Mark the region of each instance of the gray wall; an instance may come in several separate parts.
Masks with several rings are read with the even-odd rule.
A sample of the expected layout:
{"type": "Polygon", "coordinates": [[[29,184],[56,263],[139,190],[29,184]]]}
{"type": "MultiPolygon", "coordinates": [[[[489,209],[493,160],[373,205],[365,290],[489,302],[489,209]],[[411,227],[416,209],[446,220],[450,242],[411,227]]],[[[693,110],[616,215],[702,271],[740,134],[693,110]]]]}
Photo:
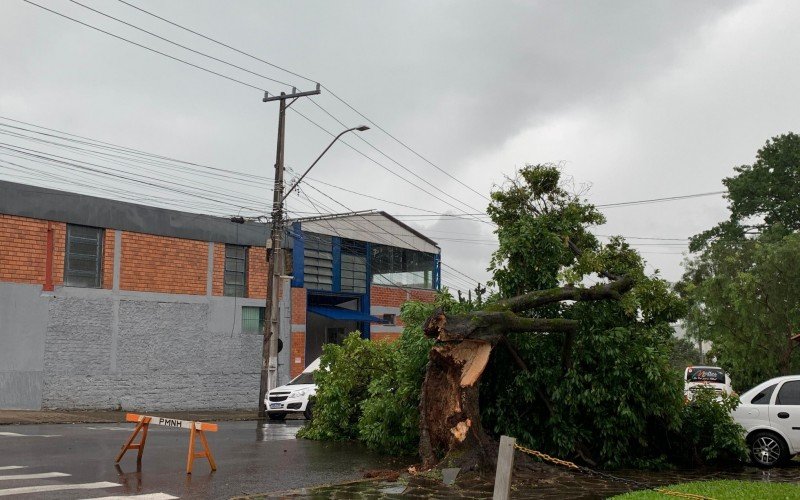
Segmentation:
{"type": "Polygon", "coordinates": [[[0,408],[9,409],[39,409],[41,404],[43,372],[43,356],[45,348],[45,334],[47,326],[49,298],[41,295],[41,285],[32,285],[0,283],[0,408]]]}
{"type": "Polygon", "coordinates": [[[114,292],[65,288],[57,291],[50,303],[44,350],[44,380],[42,386],[42,408],[98,408],[151,410],[231,408],[255,408],[259,384],[261,335],[241,333],[241,305],[264,306],[261,300],[238,299],[234,308],[234,298],[207,297],[135,292],[114,292]]]}
{"type": "MultiPolygon", "coordinates": [[[[258,392],[262,338],[259,334],[241,333],[241,306],[263,306],[263,300],[72,288],[63,287],[50,294],[41,293],[41,286],[0,283],[0,408],[36,409],[40,408],[152,410],[203,409],[255,409],[258,392]]],[[[287,366],[281,363],[278,369],[287,380],[287,366]]]]}

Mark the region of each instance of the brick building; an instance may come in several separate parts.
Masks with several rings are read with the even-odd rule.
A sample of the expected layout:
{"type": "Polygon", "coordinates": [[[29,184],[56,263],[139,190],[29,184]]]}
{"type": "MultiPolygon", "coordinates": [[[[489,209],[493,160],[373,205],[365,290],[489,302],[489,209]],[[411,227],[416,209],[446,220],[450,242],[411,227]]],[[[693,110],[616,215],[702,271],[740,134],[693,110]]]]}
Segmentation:
{"type": "MultiPolygon", "coordinates": [[[[0,181],[0,408],[98,408],[151,409],[254,408],[258,390],[267,265],[264,244],[270,234],[264,224],[236,224],[222,218],[175,211],[0,181]]],[[[439,286],[439,249],[436,243],[381,211],[293,221],[285,240],[291,260],[280,291],[281,351],[278,357],[278,383],[284,383],[319,355],[323,342],[339,342],[344,334],[357,329],[373,340],[396,338],[403,328],[397,316],[400,305],[408,299],[431,300],[439,286]]]]}

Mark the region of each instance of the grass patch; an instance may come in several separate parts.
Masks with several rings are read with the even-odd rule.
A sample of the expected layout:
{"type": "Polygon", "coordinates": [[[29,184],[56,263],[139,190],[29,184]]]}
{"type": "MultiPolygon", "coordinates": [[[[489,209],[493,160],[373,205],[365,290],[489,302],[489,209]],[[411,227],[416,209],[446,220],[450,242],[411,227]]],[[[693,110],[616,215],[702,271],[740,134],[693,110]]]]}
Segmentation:
{"type": "MultiPolygon", "coordinates": [[[[800,498],[800,485],[789,483],[776,483],[728,480],[716,480],[685,483],[675,485],[665,486],[664,488],[676,491],[701,495],[720,500],[748,500],[755,499],[764,500],[793,499],[800,498]]],[[[663,500],[671,497],[652,491],[638,491],[613,497],[618,500],[663,500]]]]}

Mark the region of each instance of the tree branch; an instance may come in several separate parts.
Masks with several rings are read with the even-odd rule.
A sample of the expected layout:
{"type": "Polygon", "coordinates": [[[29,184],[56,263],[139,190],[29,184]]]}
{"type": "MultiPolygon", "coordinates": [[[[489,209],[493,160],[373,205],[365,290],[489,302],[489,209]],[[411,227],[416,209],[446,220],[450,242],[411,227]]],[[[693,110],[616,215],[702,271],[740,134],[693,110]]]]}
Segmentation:
{"type": "Polygon", "coordinates": [[[557,333],[576,332],[579,325],[578,321],[563,319],[535,318],[522,318],[509,311],[490,312],[486,311],[480,311],[458,315],[448,315],[438,309],[427,321],[424,326],[425,335],[432,338],[436,338],[440,341],[456,341],[468,339],[482,340],[495,345],[506,333],[546,332],[557,333]]]}
{"type": "Polygon", "coordinates": [[[633,280],[626,276],[611,283],[605,284],[599,284],[588,288],[576,287],[569,285],[564,287],[535,291],[500,301],[489,307],[493,310],[509,310],[515,312],[520,312],[557,302],[569,300],[578,301],[589,301],[613,299],[617,300],[634,286],[633,280]]]}

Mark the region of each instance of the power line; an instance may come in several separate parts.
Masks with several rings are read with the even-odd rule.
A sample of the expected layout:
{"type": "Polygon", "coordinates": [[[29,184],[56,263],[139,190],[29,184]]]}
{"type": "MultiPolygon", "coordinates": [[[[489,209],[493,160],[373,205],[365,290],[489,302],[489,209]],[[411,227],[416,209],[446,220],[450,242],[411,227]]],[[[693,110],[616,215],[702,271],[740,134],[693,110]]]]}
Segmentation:
{"type": "MultiPolygon", "coordinates": [[[[277,65],[271,62],[225,43],[192,29],[170,20],[123,0],[117,0],[124,4],[139,11],[214,43],[257,61],[313,83],[319,83],[317,81],[277,65]]],[[[440,167],[421,154],[377,123],[362,113],[327,86],[322,85],[332,96],[406,149],[439,171],[474,193],[489,201],[488,197],[466,184],[450,173],[440,167]]],[[[313,104],[319,105],[312,99],[313,104]]],[[[320,108],[327,112],[320,105],[320,108]]]]}
{"type": "Polygon", "coordinates": [[[117,0],[120,2],[132,8],[179,28],[212,42],[241,54],[263,63],[280,70],[313,83],[318,83],[317,81],[294,72],[270,62],[248,53],[210,37],[160,16],[135,5],[123,0],[117,0]]]}
{"type": "Polygon", "coordinates": [[[99,32],[103,33],[141,48],[206,72],[262,92],[266,92],[267,90],[215,71],[198,65],[168,54],[131,40],[71,17],[64,14],[48,8],[29,0],[21,0],[23,1],[44,10],[61,17],[72,21],[99,32]]]}
{"type": "MultiPolygon", "coordinates": [[[[387,159],[423,182],[427,182],[427,180],[423,178],[375,146],[370,142],[360,135],[357,138],[378,152],[387,159]]],[[[310,101],[316,106],[342,126],[346,126],[343,122],[330,113],[313,99],[310,101]]],[[[479,212],[480,211],[461,200],[446,192],[443,192],[447,197],[463,205],[471,210],[479,212]]]]}
{"type": "Polygon", "coordinates": [[[0,123],[0,126],[10,128],[32,132],[38,134],[98,147],[104,147],[112,151],[116,150],[121,152],[163,160],[223,173],[244,177],[272,181],[271,177],[262,176],[204,165],[144,151],[113,143],[105,142],[85,136],[75,134],[11,118],[4,116],[0,116],[1,119],[53,132],[67,136],[85,140],[91,142],[78,141],[69,138],[5,124],[0,123]]]}
{"type": "MultiPolygon", "coordinates": [[[[266,92],[266,90],[220,73],[189,62],[117,35],[43,6],[29,0],[23,0],[23,1],[59,16],[100,32],[169,58],[183,63],[210,73],[249,87],[266,92]]],[[[427,194],[445,203],[458,211],[464,212],[464,210],[457,207],[402,177],[365,154],[345,141],[342,141],[363,156],[377,164],[388,171],[410,183],[427,194]]],[[[320,128],[324,131],[333,136],[334,134],[295,109],[290,108],[308,121],[320,128]]],[[[421,179],[424,180],[412,171],[398,163],[400,166],[421,179]]],[[[387,155],[377,148],[375,149],[388,157],[387,155]]]]}
{"type": "Polygon", "coordinates": [[[608,208],[626,206],[655,203],[671,201],[694,198],[725,194],[727,191],[715,191],[713,192],[709,192],[675,196],[641,200],[593,205],[597,208],[608,208]]]}
{"type": "MultiPolygon", "coordinates": [[[[317,188],[311,186],[311,188],[345,208],[345,209],[351,212],[353,211],[341,202],[331,197],[317,188]]],[[[450,269],[459,274],[468,278],[476,283],[480,283],[478,281],[441,261],[441,265],[450,269]]],[[[387,234],[392,235],[386,230],[362,215],[358,216],[362,218],[376,227],[381,231],[387,234]]],[[[418,251],[423,251],[411,243],[402,239],[399,235],[393,235],[400,240],[418,251]]],[[[386,240],[390,245],[391,241],[386,240]]],[[[362,226],[361,230],[363,230],[362,226]]]]}
{"type": "MultiPolygon", "coordinates": [[[[383,169],[396,177],[413,186],[432,197],[444,203],[454,209],[467,214],[464,210],[446,201],[422,187],[406,178],[354,147],[348,142],[344,140],[339,140],[344,144],[383,169]]],[[[294,108],[289,108],[309,122],[330,135],[335,136],[333,133],[301,112],[294,108]]],[[[489,223],[476,218],[474,220],[485,223],[489,223]]]]}
{"type": "Polygon", "coordinates": [[[276,83],[289,87],[294,87],[290,84],[253,71],[205,53],[186,46],[172,40],[130,23],[74,0],[68,0],[79,6],[103,16],[150,35],[166,42],[194,53],[229,66],[276,83]]]}

